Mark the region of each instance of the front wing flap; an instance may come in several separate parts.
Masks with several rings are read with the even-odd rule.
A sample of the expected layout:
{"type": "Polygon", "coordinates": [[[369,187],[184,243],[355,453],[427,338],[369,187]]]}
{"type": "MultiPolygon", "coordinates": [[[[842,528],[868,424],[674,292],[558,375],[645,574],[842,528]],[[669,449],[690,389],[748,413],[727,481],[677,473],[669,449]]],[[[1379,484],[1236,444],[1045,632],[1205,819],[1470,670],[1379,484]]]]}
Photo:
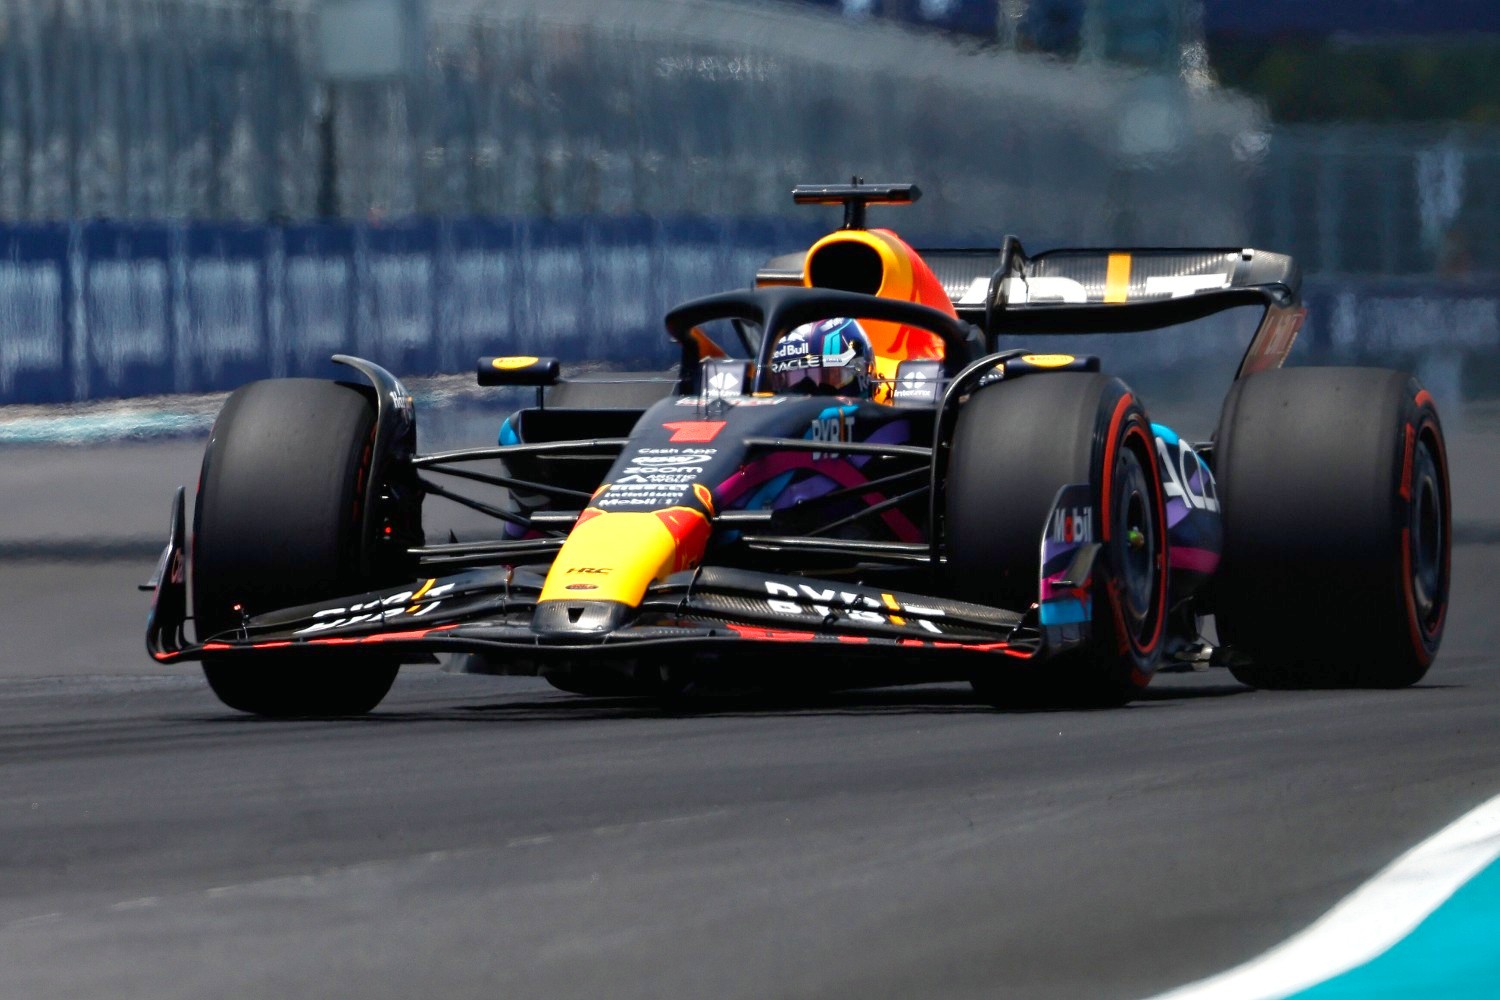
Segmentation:
{"type": "Polygon", "coordinates": [[[789,644],[851,654],[900,652],[904,656],[969,654],[1027,660],[1058,650],[1045,643],[1034,613],[1021,614],[943,598],[923,597],[859,585],[714,567],[674,574],[649,588],[638,610],[626,624],[601,631],[537,632],[531,623],[544,580],[542,574],[514,567],[481,568],[324,603],[247,615],[240,627],[197,644],[185,642],[182,621],[164,622],[163,611],[181,617],[180,602],[159,592],[147,649],[160,663],[272,651],[328,651],[377,646],[400,654],[466,652],[530,663],[626,660],[647,652],[720,653],[734,645],[789,644]]]}

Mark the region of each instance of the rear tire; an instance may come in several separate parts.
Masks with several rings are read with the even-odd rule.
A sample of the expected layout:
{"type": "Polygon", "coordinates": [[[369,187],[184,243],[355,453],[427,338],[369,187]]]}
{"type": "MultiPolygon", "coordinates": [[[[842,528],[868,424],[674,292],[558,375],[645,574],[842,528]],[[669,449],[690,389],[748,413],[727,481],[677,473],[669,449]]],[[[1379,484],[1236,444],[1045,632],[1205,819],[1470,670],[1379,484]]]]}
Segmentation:
{"type": "MultiPolygon", "coordinates": [[[[237,627],[245,616],[362,592],[399,581],[393,566],[367,573],[363,566],[365,487],[372,467],[376,412],[369,393],[349,384],[309,379],[280,379],[251,383],[231,394],[218,416],[204,458],[193,525],[191,578],[195,626],[200,643],[237,627]]],[[[268,716],[318,716],[362,714],[374,708],[389,690],[399,669],[399,660],[361,654],[335,659],[326,654],[264,653],[204,658],[204,673],[212,690],[228,708],[268,716]]]]}
{"type": "Polygon", "coordinates": [[[1103,545],[1094,569],[1093,620],[1089,642],[1081,649],[1022,666],[1003,664],[971,680],[978,695],[1003,707],[1108,706],[1123,704],[1144,689],[1159,663],[1165,630],[1167,591],[1165,506],[1149,421],[1139,403],[1119,380],[1096,373],[1053,373],[1028,376],[979,391],[960,413],[953,441],[946,496],[948,564],[955,594],[963,599],[1019,611],[1039,600],[1041,545],[1049,514],[1060,487],[1076,483],[1091,483],[1094,538],[1103,545]]]}
{"type": "Polygon", "coordinates": [[[1216,442],[1215,466],[1224,520],[1224,549],[1214,593],[1219,638],[1251,661],[1230,666],[1237,680],[1261,688],[1391,688],[1412,685],[1424,676],[1440,644],[1448,600],[1451,518],[1444,436],[1430,395],[1408,374],[1381,369],[1303,368],[1260,373],[1237,382],[1225,400],[1216,442]]]}

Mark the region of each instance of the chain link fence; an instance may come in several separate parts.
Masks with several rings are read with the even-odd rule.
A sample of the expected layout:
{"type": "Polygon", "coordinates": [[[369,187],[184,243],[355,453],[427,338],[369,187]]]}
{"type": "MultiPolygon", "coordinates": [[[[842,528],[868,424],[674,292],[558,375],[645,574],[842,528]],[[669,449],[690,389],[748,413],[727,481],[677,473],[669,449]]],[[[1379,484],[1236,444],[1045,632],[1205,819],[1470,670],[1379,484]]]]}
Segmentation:
{"type": "Polygon", "coordinates": [[[1360,126],[1279,127],[1270,138],[1255,191],[1251,233],[1254,245],[1289,249],[1309,273],[1332,275],[1434,275],[1459,282],[1500,273],[1500,130],[1446,126],[1360,126]]]}
{"type": "Polygon", "coordinates": [[[1261,127],[1252,104],[1173,81],[1007,53],[969,51],[951,40],[780,6],[681,0],[431,0],[420,72],[387,81],[327,83],[318,77],[317,6],[310,0],[0,0],[0,215],[12,221],[85,218],[280,221],[331,214],[363,220],[423,215],[552,216],[580,215],[787,214],[792,183],[849,176],[919,181],[928,195],[906,228],[991,240],[1010,230],[1036,241],[1237,242],[1244,234],[1249,192],[1240,136],[1261,127]]]}
{"type": "Polygon", "coordinates": [[[0,0],[0,218],[13,222],[68,219],[298,221],[326,214],[367,221],[414,216],[785,215],[792,183],[849,175],[918,180],[929,196],[903,223],[920,236],[990,240],[1009,230],[1031,243],[1241,243],[1291,251],[1310,273],[1462,276],[1500,272],[1500,133],[1493,129],[1316,127],[1268,129],[1248,102],[1154,78],[1003,53],[970,53],[944,39],[768,5],[680,0],[431,0],[420,72],[386,81],[329,83],[320,79],[315,0],[0,0]]]}
{"type": "Polygon", "coordinates": [[[309,212],[316,194],[317,136],[315,128],[317,93],[306,8],[264,3],[210,3],[179,0],[8,0],[0,5],[0,214],[10,221],[100,217],[129,219],[179,217],[261,219],[309,212]]]}

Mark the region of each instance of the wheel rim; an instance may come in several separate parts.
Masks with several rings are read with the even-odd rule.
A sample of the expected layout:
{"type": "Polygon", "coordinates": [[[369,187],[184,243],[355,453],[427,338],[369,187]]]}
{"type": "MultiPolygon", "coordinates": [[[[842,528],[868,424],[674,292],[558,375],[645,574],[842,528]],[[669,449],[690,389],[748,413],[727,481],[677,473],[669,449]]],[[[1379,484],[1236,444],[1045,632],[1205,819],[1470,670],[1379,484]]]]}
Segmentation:
{"type": "Polygon", "coordinates": [[[1427,442],[1424,438],[1416,446],[1413,464],[1413,489],[1410,513],[1410,537],[1412,593],[1418,618],[1425,628],[1429,626],[1434,610],[1442,599],[1445,541],[1444,534],[1444,497],[1436,463],[1427,442]]]}
{"type": "Polygon", "coordinates": [[[1152,514],[1154,508],[1151,483],[1134,448],[1120,448],[1115,477],[1117,495],[1113,498],[1114,524],[1110,527],[1114,562],[1128,630],[1139,645],[1143,643],[1145,629],[1154,628],[1153,617],[1156,603],[1159,540],[1158,527],[1152,514]]]}

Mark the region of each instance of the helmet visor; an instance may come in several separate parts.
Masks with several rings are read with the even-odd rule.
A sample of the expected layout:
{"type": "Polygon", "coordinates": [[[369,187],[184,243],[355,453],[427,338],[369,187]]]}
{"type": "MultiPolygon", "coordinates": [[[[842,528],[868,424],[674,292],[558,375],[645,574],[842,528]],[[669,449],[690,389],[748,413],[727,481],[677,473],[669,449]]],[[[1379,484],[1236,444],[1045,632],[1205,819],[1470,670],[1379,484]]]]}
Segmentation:
{"type": "Polygon", "coordinates": [[[778,390],[816,394],[862,394],[868,385],[869,361],[864,351],[859,349],[854,341],[836,332],[815,331],[801,336],[795,333],[784,340],[773,355],[770,366],[772,387],[778,390]]]}
{"type": "Polygon", "coordinates": [[[864,359],[853,359],[850,364],[833,367],[827,367],[817,364],[821,356],[814,355],[807,359],[813,366],[800,365],[794,368],[790,366],[785,370],[778,371],[773,368],[773,383],[776,388],[788,391],[818,394],[854,393],[861,389],[866,366],[864,359]]]}

